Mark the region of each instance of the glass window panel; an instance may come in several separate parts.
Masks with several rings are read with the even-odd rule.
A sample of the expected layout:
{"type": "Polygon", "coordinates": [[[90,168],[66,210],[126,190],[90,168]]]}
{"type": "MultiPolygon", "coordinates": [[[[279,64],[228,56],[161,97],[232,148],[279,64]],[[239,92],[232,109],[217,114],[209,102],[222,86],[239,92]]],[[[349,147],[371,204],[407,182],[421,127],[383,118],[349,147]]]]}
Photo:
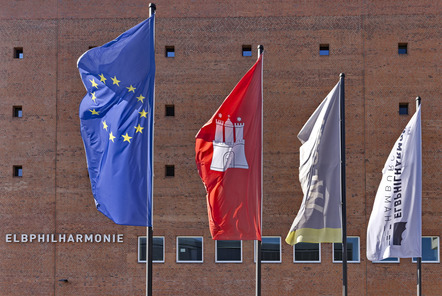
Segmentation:
{"type": "MultiPolygon", "coordinates": [[[[422,262],[425,263],[438,263],[440,259],[439,258],[439,237],[435,236],[431,236],[429,237],[422,237],[422,262]]],[[[417,262],[417,258],[413,258],[413,262],[417,262]]]]}
{"type": "MultiPolygon", "coordinates": [[[[164,262],[164,237],[153,237],[153,249],[152,258],[153,262],[164,262]]],[[[139,257],[139,262],[146,262],[146,237],[139,237],[139,253],[138,251],[139,257]]]]}
{"type": "Polygon", "coordinates": [[[216,243],[216,261],[219,262],[241,262],[242,260],[241,241],[237,240],[226,241],[222,240],[217,240],[216,243]]]}
{"type": "Polygon", "coordinates": [[[261,261],[264,262],[281,262],[281,241],[280,237],[262,237],[261,254],[261,261]]]}
{"type": "MultiPolygon", "coordinates": [[[[347,262],[358,262],[360,261],[359,248],[359,237],[347,237],[347,262]]],[[[342,243],[334,243],[333,246],[334,254],[333,259],[334,257],[333,262],[342,262],[342,243]]]]}
{"type": "Polygon", "coordinates": [[[298,243],[293,246],[294,248],[294,262],[320,262],[320,244],[316,243],[298,243]]]}
{"type": "Polygon", "coordinates": [[[203,241],[202,237],[177,237],[177,262],[202,262],[202,247],[203,241]]]}

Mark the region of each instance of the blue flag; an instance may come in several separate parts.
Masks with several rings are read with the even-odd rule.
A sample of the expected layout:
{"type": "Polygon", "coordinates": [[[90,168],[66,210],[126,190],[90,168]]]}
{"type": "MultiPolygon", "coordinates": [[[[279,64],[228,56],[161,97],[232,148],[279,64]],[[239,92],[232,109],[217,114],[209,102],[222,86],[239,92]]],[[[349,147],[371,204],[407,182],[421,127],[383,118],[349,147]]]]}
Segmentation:
{"type": "Polygon", "coordinates": [[[81,125],[81,133],[84,143],[91,185],[97,209],[117,224],[139,226],[152,226],[152,161],[155,63],[154,54],[154,14],[148,19],[128,30],[113,41],[87,51],[78,60],[78,69],[87,92],[80,105],[79,113],[81,125]]]}

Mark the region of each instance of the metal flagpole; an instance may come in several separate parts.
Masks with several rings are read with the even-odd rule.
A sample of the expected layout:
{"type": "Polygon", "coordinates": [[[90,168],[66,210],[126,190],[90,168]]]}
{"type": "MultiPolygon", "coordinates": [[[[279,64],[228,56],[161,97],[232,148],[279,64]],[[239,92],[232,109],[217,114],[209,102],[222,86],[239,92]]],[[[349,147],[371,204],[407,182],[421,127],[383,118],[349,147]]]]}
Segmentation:
{"type": "MultiPolygon", "coordinates": [[[[153,248],[153,231],[152,226],[147,226],[146,249],[146,296],[152,296],[152,270],[153,248]]],[[[156,5],[153,3],[149,3],[149,17],[155,14],[156,9],[156,5]]],[[[152,195],[153,193],[153,160],[154,138],[152,134],[152,164],[151,162],[152,170],[152,178],[151,182],[152,190],[152,195]]],[[[154,122],[154,115],[155,103],[153,103],[152,114],[154,122]]],[[[154,36],[154,43],[155,41],[155,22],[154,25],[154,30],[153,28],[154,36]]],[[[152,219],[151,217],[153,223],[153,212],[151,210],[152,219]]],[[[151,131],[154,133],[154,126],[151,131]]],[[[153,197],[151,202],[153,203],[153,197]]],[[[152,205],[153,209],[153,204],[152,205]]]]}
{"type": "MultiPolygon", "coordinates": [[[[263,99],[262,76],[263,72],[263,67],[261,67],[261,102],[262,106],[261,111],[261,133],[262,131],[261,138],[261,211],[260,215],[261,233],[262,235],[262,216],[263,194],[263,99]]],[[[255,240],[256,258],[256,296],[261,296],[261,250],[262,242],[258,240],[255,240]]],[[[258,59],[262,54],[264,49],[263,45],[258,45],[258,59]]]]}
{"type": "MultiPolygon", "coordinates": [[[[417,257],[417,295],[420,296],[422,295],[422,284],[421,286],[422,277],[421,279],[422,273],[421,267],[422,259],[422,253],[421,256],[417,257]]],[[[421,98],[418,96],[416,99],[416,111],[417,111],[421,103],[421,98]]],[[[422,238],[421,239],[422,241],[422,238]]]]}
{"type": "Polygon", "coordinates": [[[343,287],[342,294],[343,296],[347,296],[348,289],[347,278],[347,239],[346,216],[346,188],[345,157],[345,83],[344,85],[345,74],[341,72],[340,77],[340,137],[341,143],[340,147],[341,169],[341,210],[342,218],[341,216],[342,230],[342,265],[343,269],[342,280],[343,287]]]}

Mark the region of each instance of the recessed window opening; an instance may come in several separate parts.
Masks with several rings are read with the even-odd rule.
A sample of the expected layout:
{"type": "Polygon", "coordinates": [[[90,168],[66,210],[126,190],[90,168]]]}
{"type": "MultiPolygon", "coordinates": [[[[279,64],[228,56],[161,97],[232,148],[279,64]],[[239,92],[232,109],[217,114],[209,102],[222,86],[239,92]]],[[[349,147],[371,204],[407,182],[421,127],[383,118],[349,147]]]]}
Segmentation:
{"type": "Polygon", "coordinates": [[[329,54],[329,44],[320,44],[319,52],[321,56],[328,56],[329,54]]]}
{"type": "Polygon", "coordinates": [[[177,263],[203,263],[203,237],[177,237],[177,263]]]}
{"type": "Polygon", "coordinates": [[[168,58],[174,58],[175,56],[175,51],[174,46],[166,46],[165,49],[165,56],[168,58]]]}
{"type": "Polygon", "coordinates": [[[405,43],[398,43],[398,54],[406,54],[408,53],[407,46],[409,44],[405,43]]]}
{"type": "Polygon", "coordinates": [[[23,54],[23,48],[21,47],[15,47],[14,50],[14,58],[19,59],[23,59],[24,55],[23,54]]]}
{"type": "Polygon", "coordinates": [[[175,173],[174,172],[174,165],[166,165],[165,168],[165,176],[168,177],[174,177],[175,173]]]}
{"type": "Polygon", "coordinates": [[[216,262],[219,263],[241,263],[242,261],[242,241],[238,240],[217,240],[216,243],[216,262]]]}
{"type": "Polygon", "coordinates": [[[407,115],[409,114],[408,109],[409,104],[407,103],[399,103],[399,114],[402,115],[407,115]]]}
{"type": "Polygon", "coordinates": [[[22,177],[23,175],[23,173],[22,166],[16,165],[14,166],[13,167],[13,176],[16,177],[22,177]]]}
{"type": "Polygon", "coordinates": [[[13,106],[13,117],[21,118],[23,114],[22,111],[22,106],[13,106]]]}
{"type": "Polygon", "coordinates": [[[298,243],[293,246],[294,254],[294,263],[320,263],[321,261],[321,244],[319,243],[298,243]]]}
{"type": "Polygon", "coordinates": [[[245,57],[251,57],[252,55],[252,46],[250,45],[243,45],[242,48],[242,56],[245,57]]]}
{"type": "Polygon", "coordinates": [[[173,104],[168,104],[170,105],[165,105],[165,116],[173,116],[171,117],[175,116],[175,111],[174,111],[175,109],[173,104]]]}

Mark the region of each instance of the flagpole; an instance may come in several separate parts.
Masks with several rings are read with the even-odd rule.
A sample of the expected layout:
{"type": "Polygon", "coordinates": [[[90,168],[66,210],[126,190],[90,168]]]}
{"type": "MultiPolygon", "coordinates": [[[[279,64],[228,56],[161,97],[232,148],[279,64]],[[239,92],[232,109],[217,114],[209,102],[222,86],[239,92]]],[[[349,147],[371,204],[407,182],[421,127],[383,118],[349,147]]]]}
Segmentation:
{"type": "MultiPolygon", "coordinates": [[[[153,231],[152,226],[147,226],[146,249],[146,296],[152,296],[152,272],[153,250],[153,231]]],[[[154,137],[154,125],[152,128],[152,159],[151,167],[152,169],[151,184],[152,196],[153,194],[153,153],[154,145],[153,141],[154,137]]],[[[149,3],[149,17],[155,14],[156,9],[156,5],[153,3],[149,3]]],[[[151,219],[153,225],[153,199],[152,197],[151,212],[151,219]]],[[[153,120],[154,121],[155,102],[153,102],[152,112],[153,120]]],[[[154,29],[154,44],[155,42],[155,28],[154,29]]],[[[149,201],[149,196],[147,196],[147,197],[149,201]]],[[[155,26],[155,22],[154,25],[155,26]]]]}
{"type": "MultiPolygon", "coordinates": [[[[262,234],[262,221],[263,189],[263,100],[262,83],[263,67],[261,67],[261,211],[260,216],[261,236],[262,234]]],[[[261,296],[261,253],[262,241],[258,240],[255,240],[256,252],[256,296],[261,296]]],[[[262,54],[264,49],[263,45],[258,45],[258,59],[262,54]]]]}
{"type": "MultiPolygon", "coordinates": [[[[422,295],[422,277],[421,279],[422,273],[421,267],[422,259],[422,253],[421,256],[417,257],[417,295],[420,296],[422,295]]],[[[416,99],[416,113],[421,103],[421,98],[418,96],[416,99]]],[[[422,238],[421,239],[422,241],[422,238]]]]}
{"type": "Polygon", "coordinates": [[[345,74],[341,72],[340,77],[340,134],[341,144],[340,149],[341,157],[341,195],[342,233],[342,268],[343,266],[342,283],[343,287],[342,294],[343,296],[347,296],[348,289],[347,278],[347,238],[346,215],[346,188],[345,157],[345,83],[344,85],[345,74]]]}

